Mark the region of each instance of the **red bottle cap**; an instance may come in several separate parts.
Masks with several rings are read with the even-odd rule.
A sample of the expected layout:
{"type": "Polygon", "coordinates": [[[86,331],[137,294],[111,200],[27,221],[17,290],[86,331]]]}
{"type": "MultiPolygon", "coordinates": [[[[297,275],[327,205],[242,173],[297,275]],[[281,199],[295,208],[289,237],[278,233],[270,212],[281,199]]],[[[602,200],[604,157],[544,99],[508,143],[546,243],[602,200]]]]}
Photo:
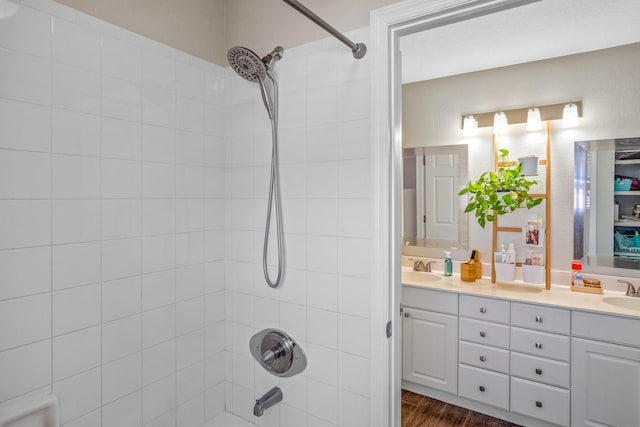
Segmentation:
{"type": "Polygon", "coordinates": [[[579,260],[573,260],[572,263],[572,270],[581,270],[582,268],[581,261],[579,260]]]}

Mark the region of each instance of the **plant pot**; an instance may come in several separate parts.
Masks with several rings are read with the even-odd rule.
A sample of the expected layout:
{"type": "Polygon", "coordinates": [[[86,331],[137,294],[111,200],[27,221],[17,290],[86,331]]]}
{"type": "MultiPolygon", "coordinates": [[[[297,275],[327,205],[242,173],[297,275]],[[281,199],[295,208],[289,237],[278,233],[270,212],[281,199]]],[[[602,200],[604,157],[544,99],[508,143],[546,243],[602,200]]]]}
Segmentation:
{"type": "Polygon", "coordinates": [[[526,157],[518,158],[518,160],[521,165],[521,174],[526,176],[537,175],[538,173],[538,156],[528,156],[526,157]]]}
{"type": "Polygon", "coordinates": [[[523,281],[528,283],[539,284],[545,283],[545,266],[523,265],[522,266],[523,281]]]}
{"type": "Polygon", "coordinates": [[[496,281],[515,281],[515,264],[499,263],[495,263],[496,281]]]}

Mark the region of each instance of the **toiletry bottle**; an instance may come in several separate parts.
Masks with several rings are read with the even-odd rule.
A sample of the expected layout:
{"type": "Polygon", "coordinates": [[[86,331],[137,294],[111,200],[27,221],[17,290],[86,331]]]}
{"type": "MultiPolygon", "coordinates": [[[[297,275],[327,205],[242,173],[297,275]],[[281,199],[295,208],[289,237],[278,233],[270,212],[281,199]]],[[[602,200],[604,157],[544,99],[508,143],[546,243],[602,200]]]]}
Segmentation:
{"type": "Polygon", "coordinates": [[[578,287],[583,287],[584,285],[581,272],[577,272],[574,281],[573,286],[578,287]]]}
{"type": "Polygon", "coordinates": [[[513,243],[511,243],[509,244],[509,248],[507,251],[507,262],[510,264],[515,264],[516,260],[516,254],[513,243]]]}
{"type": "Polygon", "coordinates": [[[532,265],[533,263],[532,259],[532,255],[533,251],[528,251],[527,257],[525,259],[525,265],[532,265]]]}
{"type": "Polygon", "coordinates": [[[572,273],[571,286],[572,286],[576,285],[575,284],[576,277],[579,273],[581,277],[581,274],[582,266],[580,260],[573,260],[572,263],[572,273]]]}
{"type": "Polygon", "coordinates": [[[444,272],[445,276],[452,276],[452,264],[451,253],[448,251],[444,251],[445,255],[444,262],[444,272]]]}
{"type": "Polygon", "coordinates": [[[508,259],[507,254],[504,247],[504,244],[499,245],[501,246],[500,252],[501,254],[501,263],[507,263],[508,259]]]}

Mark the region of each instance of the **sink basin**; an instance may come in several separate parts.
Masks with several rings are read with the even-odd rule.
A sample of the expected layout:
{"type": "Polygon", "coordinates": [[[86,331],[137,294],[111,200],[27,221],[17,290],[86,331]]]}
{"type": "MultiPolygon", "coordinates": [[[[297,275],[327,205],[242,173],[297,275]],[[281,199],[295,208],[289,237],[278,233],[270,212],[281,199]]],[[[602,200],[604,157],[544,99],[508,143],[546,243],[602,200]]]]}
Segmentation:
{"type": "Polygon", "coordinates": [[[630,297],[622,296],[620,297],[607,297],[603,298],[603,301],[608,304],[623,308],[635,310],[640,310],[640,298],[636,297],[630,297]]]}
{"type": "Polygon", "coordinates": [[[410,271],[402,271],[402,282],[433,282],[441,280],[441,276],[426,272],[410,271]]]}

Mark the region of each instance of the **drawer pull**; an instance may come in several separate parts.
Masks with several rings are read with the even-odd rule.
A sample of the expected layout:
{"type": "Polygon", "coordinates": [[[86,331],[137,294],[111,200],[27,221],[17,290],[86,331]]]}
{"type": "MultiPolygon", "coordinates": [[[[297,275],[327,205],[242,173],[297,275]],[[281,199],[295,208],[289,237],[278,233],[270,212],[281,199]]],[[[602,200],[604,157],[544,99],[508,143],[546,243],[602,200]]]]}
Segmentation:
{"type": "Polygon", "coordinates": [[[481,331],[480,334],[480,336],[484,338],[485,336],[486,338],[486,333],[485,331],[481,331]]]}
{"type": "Polygon", "coordinates": [[[486,357],[484,356],[480,356],[480,358],[479,358],[481,362],[485,362],[486,361],[486,357]]]}
{"type": "Polygon", "coordinates": [[[410,313],[406,312],[405,311],[404,316],[405,318],[409,318],[410,317],[410,313]]]}
{"type": "Polygon", "coordinates": [[[536,407],[541,408],[542,408],[542,402],[538,401],[535,402],[536,406],[536,407]]]}
{"type": "Polygon", "coordinates": [[[486,391],[485,390],[485,387],[483,386],[479,386],[479,390],[482,392],[486,391]]]}
{"type": "Polygon", "coordinates": [[[487,312],[487,309],[485,307],[481,307],[480,309],[480,313],[484,313],[483,314],[487,312]]]}
{"type": "Polygon", "coordinates": [[[535,346],[537,349],[542,349],[542,343],[538,342],[537,343],[536,341],[535,346]]]}
{"type": "Polygon", "coordinates": [[[542,323],[542,317],[540,316],[536,316],[535,319],[536,322],[538,323],[542,323]]]}
{"type": "Polygon", "coordinates": [[[540,368],[536,368],[535,371],[536,374],[538,375],[542,375],[542,370],[540,368]]]}

